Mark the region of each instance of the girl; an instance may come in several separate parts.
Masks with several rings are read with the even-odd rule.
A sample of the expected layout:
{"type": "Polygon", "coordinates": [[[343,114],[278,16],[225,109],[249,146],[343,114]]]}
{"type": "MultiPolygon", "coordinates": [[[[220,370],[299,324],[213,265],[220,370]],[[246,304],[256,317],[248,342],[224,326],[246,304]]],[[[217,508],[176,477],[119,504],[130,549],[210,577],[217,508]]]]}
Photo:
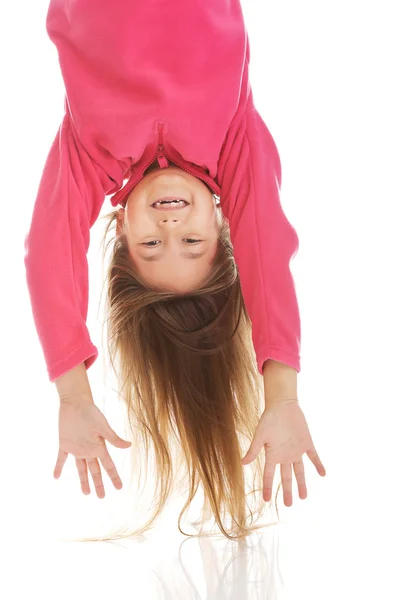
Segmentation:
{"type": "Polygon", "coordinates": [[[302,456],[306,451],[321,476],[325,474],[297,400],[297,374],[300,370],[300,318],[289,262],[298,249],[298,236],[284,214],[280,201],[281,167],[277,146],[254,104],[249,78],[250,47],[239,0],[141,0],[51,0],[47,16],[47,33],[57,49],[66,91],[63,119],[46,161],[25,243],[25,266],[34,319],[51,383],[55,382],[60,400],[59,426],[60,446],[54,475],[58,478],[69,452],[75,456],[83,492],[89,494],[88,469],[100,498],[104,496],[99,460],[118,489],[122,484],[104,441],[125,449],[131,445],[116,435],[94,403],[86,373],[99,354],[87,331],[89,233],[108,194],[115,211],[109,214],[106,234],[115,221],[116,233],[107,275],[107,316],[110,359],[120,384],[134,438],[153,445],[158,474],[159,498],[152,523],[164,506],[179,465],[184,463],[190,482],[188,499],[178,522],[202,483],[206,504],[224,535],[238,539],[249,534],[243,466],[254,461],[254,475],[263,473],[258,455],[264,445],[266,458],[263,482],[263,500],[270,501],[276,463],[280,463],[285,505],[291,505],[291,464],[297,480],[300,498],[307,497],[302,456]],[[243,439],[253,442],[241,461],[243,439]],[[229,528],[223,521],[225,511],[232,518],[229,528]]]}

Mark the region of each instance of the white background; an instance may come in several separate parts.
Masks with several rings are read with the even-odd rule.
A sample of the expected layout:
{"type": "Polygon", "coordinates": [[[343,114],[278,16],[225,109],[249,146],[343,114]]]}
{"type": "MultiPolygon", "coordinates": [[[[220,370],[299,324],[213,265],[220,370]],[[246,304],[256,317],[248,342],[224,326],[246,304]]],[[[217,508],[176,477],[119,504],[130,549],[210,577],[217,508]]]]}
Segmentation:
{"type": "MultiPolygon", "coordinates": [[[[35,596],[84,599],[89,597],[163,599],[298,599],[411,597],[407,573],[411,527],[409,514],[410,292],[410,109],[411,105],[409,3],[397,0],[295,1],[242,0],[251,44],[251,73],[255,102],[278,144],[283,166],[282,202],[300,237],[300,250],[292,264],[302,317],[302,370],[299,376],[299,397],[317,449],[328,472],[322,479],[305,456],[308,498],[301,502],[295,486],[293,508],[285,508],[279,495],[281,524],[249,539],[245,551],[236,542],[187,539],[175,532],[177,510],[142,543],[72,544],[60,539],[102,532],[123,521],[129,506],[125,452],[107,445],[124,481],[123,491],[115,491],[104,474],[106,499],[82,496],[73,458],[69,457],[59,481],[52,477],[57,451],[58,399],[54,385],[49,382],[31,314],[23,263],[23,245],[44,162],[62,117],[64,92],[55,49],[44,30],[48,1],[19,0],[0,4],[1,83],[0,108],[2,227],[0,259],[1,379],[1,545],[4,553],[0,595],[10,599],[35,596]]],[[[102,308],[98,314],[101,285],[101,223],[95,223],[90,249],[90,289],[89,327],[93,341],[101,348],[102,308]]],[[[124,434],[118,400],[111,391],[102,355],[88,373],[95,400],[119,435],[124,434]]]]}

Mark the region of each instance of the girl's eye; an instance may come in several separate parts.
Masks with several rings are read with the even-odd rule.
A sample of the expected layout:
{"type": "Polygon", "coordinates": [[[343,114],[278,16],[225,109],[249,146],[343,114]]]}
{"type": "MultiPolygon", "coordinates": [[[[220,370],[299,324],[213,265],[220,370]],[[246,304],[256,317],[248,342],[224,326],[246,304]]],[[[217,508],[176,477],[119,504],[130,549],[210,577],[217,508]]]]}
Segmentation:
{"type": "Polygon", "coordinates": [[[151,247],[156,246],[158,241],[159,240],[154,240],[152,241],[151,241],[143,243],[143,245],[145,245],[151,247]]]}
{"type": "MultiPolygon", "coordinates": [[[[143,243],[141,244],[149,247],[153,247],[157,246],[160,242],[159,240],[155,240],[143,243]]],[[[191,244],[197,243],[203,241],[199,239],[187,238],[183,240],[191,244]]]]}

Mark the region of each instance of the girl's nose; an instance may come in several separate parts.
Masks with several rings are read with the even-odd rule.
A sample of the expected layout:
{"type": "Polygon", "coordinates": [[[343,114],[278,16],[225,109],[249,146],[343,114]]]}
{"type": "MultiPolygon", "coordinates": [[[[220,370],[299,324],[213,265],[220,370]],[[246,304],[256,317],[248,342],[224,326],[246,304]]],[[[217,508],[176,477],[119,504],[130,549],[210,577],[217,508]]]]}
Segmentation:
{"type": "Polygon", "coordinates": [[[160,223],[165,224],[165,225],[171,223],[178,223],[182,220],[180,219],[166,217],[160,219],[160,223]]]}

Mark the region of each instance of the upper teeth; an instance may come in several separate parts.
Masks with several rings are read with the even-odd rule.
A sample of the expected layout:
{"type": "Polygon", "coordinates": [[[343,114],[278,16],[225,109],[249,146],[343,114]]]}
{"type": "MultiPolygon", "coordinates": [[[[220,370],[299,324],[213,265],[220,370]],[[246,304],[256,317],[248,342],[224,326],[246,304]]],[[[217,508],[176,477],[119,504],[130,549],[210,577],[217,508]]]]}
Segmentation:
{"type": "Polygon", "coordinates": [[[174,199],[172,200],[161,200],[154,203],[153,206],[155,206],[159,204],[166,204],[173,203],[177,205],[181,204],[185,204],[185,201],[180,199],[174,199]]]}

